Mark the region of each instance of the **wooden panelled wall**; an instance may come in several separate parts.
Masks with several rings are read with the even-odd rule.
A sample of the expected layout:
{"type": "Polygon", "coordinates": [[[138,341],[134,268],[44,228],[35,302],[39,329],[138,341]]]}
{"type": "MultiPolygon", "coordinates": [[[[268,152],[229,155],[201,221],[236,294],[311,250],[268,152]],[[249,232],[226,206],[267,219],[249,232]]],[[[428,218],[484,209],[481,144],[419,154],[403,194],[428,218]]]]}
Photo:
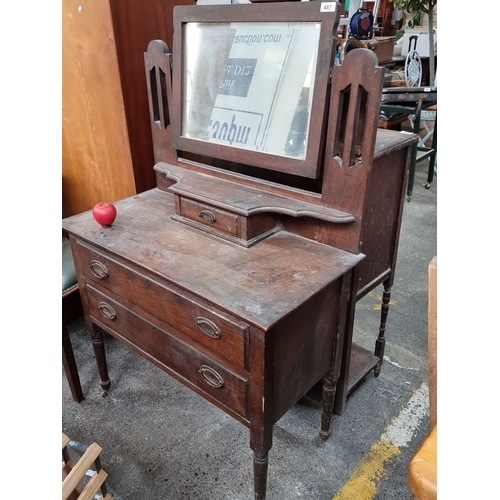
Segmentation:
{"type": "Polygon", "coordinates": [[[191,0],[63,0],[62,5],[62,173],[62,216],[66,217],[90,209],[100,201],[112,202],[156,186],[154,163],[143,55],[152,39],[163,39],[171,48],[173,31],[172,8],[177,4],[193,4],[191,0]]]}

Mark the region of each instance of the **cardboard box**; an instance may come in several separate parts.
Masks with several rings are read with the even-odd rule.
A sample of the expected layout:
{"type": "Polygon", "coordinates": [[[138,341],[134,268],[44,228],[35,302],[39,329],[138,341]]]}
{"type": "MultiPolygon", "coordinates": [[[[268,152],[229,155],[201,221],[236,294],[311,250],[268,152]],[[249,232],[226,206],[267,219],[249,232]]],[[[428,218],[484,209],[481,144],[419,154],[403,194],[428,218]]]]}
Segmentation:
{"type": "MultiPolygon", "coordinates": [[[[429,57],[429,34],[428,29],[422,28],[424,29],[415,28],[417,29],[407,29],[403,36],[401,56],[405,56],[409,53],[410,40],[409,40],[411,36],[416,35],[417,37],[416,50],[420,57],[429,57]]],[[[437,32],[438,31],[434,30],[434,54],[437,55],[437,32]]],[[[412,42],[412,50],[414,47],[414,42],[412,42]]]]}

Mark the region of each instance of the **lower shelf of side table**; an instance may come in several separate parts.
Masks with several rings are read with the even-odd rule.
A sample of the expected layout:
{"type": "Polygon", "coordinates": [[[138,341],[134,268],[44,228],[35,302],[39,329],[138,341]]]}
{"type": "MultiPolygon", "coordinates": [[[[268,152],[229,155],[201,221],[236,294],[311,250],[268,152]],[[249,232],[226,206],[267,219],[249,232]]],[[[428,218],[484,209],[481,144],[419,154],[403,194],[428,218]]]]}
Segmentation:
{"type": "Polygon", "coordinates": [[[352,391],[370,371],[377,365],[379,358],[374,355],[372,351],[352,342],[350,365],[348,380],[348,394],[352,391]]]}

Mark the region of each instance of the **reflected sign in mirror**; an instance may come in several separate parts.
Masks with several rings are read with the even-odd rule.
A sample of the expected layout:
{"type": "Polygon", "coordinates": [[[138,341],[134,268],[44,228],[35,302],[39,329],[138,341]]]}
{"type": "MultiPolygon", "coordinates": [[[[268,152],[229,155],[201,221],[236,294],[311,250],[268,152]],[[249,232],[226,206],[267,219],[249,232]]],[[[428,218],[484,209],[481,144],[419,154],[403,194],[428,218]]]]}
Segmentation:
{"type": "Polygon", "coordinates": [[[182,136],[224,145],[279,155],[305,158],[312,94],[314,83],[320,27],[319,23],[242,23],[220,24],[189,23],[185,30],[186,38],[183,69],[183,99],[182,136]]]}
{"type": "MultiPolygon", "coordinates": [[[[322,24],[319,1],[314,8],[303,5],[287,20],[263,21],[266,10],[272,11],[271,19],[278,18],[276,5],[231,5],[231,19],[214,21],[213,8],[197,6],[194,10],[184,7],[175,7],[174,20],[180,9],[191,14],[200,14],[195,21],[178,22],[181,33],[180,44],[174,45],[174,93],[180,96],[179,107],[173,115],[182,118],[172,137],[176,148],[311,177],[317,176],[317,158],[312,151],[319,148],[318,135],[321,129],[311,132],[313,120],[319,118],[322,126],[328,74],[324,67],[318,68],[319,56],[330,65],[332,52],[336,48],[332,36],[325,36],[334,27],[336,16],[329,12],[329,27],[322,24]],[[314,10],[317,19],[308,20],[314,10]],[[255,21],[245,20],[254,13],[255,21]],[[211,19],[204,20],[204,11],[211,19]],[[175,51],[180,46],[180,54],[175,51]]],[[[216,6],[221,14],[228,13],[226,6],[216,6]]],[[[284,16],[288,9],[281,7],[284,16]]]]}

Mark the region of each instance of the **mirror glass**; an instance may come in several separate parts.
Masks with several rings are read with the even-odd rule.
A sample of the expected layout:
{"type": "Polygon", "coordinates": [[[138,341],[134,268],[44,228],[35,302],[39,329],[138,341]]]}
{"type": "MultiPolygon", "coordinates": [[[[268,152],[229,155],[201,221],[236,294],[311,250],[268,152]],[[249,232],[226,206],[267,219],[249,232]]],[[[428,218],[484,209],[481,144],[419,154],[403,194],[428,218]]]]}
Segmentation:
{"type": "Polygon", "coordinates": [[[320,22],[264,22],[200,23],[191,22],[184,24],[183,36],[182,85],[182,113],[181,136],[192,139],[238,148],[300,159],[305,158],[307,146],[311,104],[315,77],[320,30],[320,22]]]}

